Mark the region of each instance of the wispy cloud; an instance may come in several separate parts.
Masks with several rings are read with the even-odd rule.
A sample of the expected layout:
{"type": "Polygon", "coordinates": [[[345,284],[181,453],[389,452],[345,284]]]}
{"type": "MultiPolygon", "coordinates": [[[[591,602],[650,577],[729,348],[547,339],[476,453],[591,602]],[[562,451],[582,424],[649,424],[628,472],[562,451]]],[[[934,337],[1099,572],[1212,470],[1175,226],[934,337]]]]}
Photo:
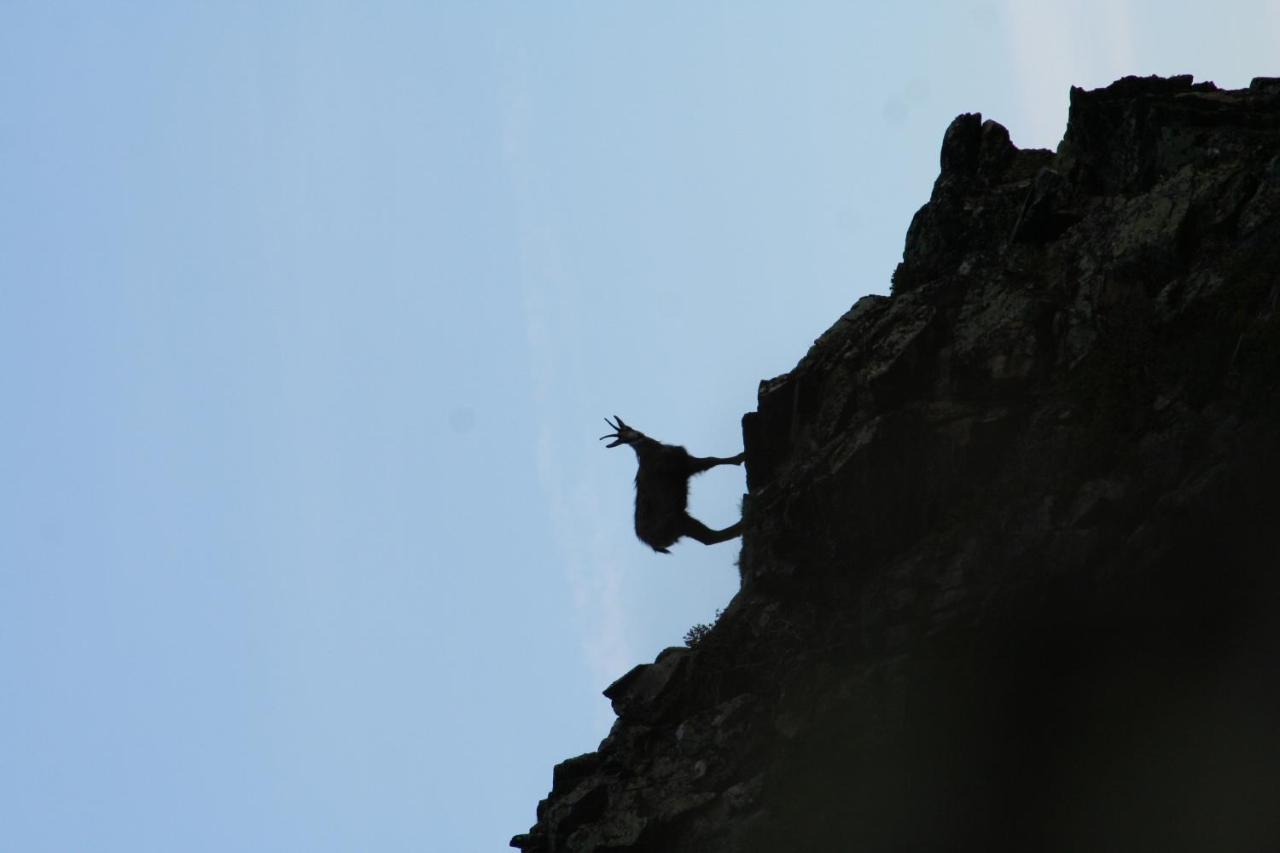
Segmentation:
{"type": "Polygon", "coordinates": [[[602,513],[599,485],[590,467],[562,449],[563,436],[570,434],[561,415],[573,393],[564,387],[568,367],[555,312],[557,289],[565,280],[565,267],[557,236],[544,222],[539,210],[540,188],[528,163],[531,114],[528,99],[520,87],[524,61],[519,45],[499,45],[505,61],[515,66],[506,74],[507,88],[502,94],[503,154],[515,194],[520,264],[519,277],[536,419],[536,472],[547,503],[547,513],[581,635],[583,656],[595,682],[603,687],[632,666],[636,656],[629,642],[623,594],[624,562],[616,552],[617,521],[602,513]]]}
{"type": "Polygon", "coordinates": [[[557,366],[553,321],[548,312],[546,287],[553,285],[556,277],[556,253],[547,233],[536,234],[533,227],[524,227],[523,242],[534,241],[521,251],[526,269],[521,286],[537,424],[536,467],[538,479],[548,502],[548,514],[583,635],[585,657],[597,682],[604,684],[619,676],[634,658],[626,638],[626,622],[621,591],[623,568],[611,544],[619,537],[609,534],[615,523],[602,516],[599,485],[579,459],[567,458],[557,445],[567,429],[558,416],[556,402],[564,392],[556,387],[557,366]]]}
{"type": "Polygon", "coordinates": [[[1148,73],[1137,66],[1137,58],[1132,24],[1133,16],[1130,6],[1125,2],[1102,2],[1096,10],[1102,23],[1099,35],[1103,40],[1105,51],[1105,76],[1110,78],[1133,74],[1148,73]]]}
{"type": "Polygon", "coordinates": [[[1016,138],[1017,144],[1053,148],[1061,138],[1065,126],[1067,93],[1070,86],[1096,86],[1125,75],[1145,73],[1137,64],[1131,8],[1124,0],[1090,0],[1069,4],[1030,2],[1026,0],[1006,0],[1004,5],[1017,81],[1021,89],[1024,114],[1023,126],[1029,138],[1016,138]]]}
{"type": "Polygon", "coordinates": [[[597,484],[584,475],[568,483],[564,476],[565,467],[555,451],[553,429],[549,417],[540,428],[537,455],[538,475],[549,502],[549,515],[576,614],[583,634],[583,653],[594,678],[602,686],[614,680],[635,662],[635,655],[627,638],[626,617],[621,590],[625,567],[611,544],[618,539],[612,522],[603,516],[597,484]]]}
{"type": "Polygon", "coordinates": [[[1280,54],[1280,3],[1269,3],[1266,8],[1266,23],[1271,44],[1277,53],[1280,54]]]}
{"type": "Polygon", "coordinates": [[[1070,80],[1070,27],[1066,15],[1054,5],[1007,0],[1005,7],[1009,28],[1016,78],[1020,87],[1024,119],[1023,124],[1030,138],[1016,140],[1019,145],[1053,147],[1061,136],[1064,114],[1062,107],[1063,83],[1070,80]]]}

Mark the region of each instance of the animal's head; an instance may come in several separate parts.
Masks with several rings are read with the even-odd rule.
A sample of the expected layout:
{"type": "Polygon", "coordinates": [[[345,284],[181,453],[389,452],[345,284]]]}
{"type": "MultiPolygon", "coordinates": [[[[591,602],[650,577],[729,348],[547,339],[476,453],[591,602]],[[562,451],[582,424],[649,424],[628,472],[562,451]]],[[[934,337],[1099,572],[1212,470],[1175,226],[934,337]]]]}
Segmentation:
{"type": "Polygon", "coordinates": [[[600,441],[609,438],[615,439],[606,446],[610,448],[625,444],[631,444],[645,437],[642,433],[626,425],[616,414],[614,418],[616,423],[612,423],[606,418],[606,423],[615,432],[600,437],[600,441]]]}

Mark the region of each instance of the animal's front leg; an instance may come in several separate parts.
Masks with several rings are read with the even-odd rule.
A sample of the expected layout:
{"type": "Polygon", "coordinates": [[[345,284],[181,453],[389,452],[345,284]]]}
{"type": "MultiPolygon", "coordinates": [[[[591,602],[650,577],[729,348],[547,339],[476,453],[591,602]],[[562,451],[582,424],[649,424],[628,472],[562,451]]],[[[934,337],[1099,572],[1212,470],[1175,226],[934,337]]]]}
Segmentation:
{"type": "Polygon", "coordinates": [[[715,457],[692,457],[690,461],[691,474],[697,474],[719,465],[740,464],[745,460],[745,453],[741,453],[735,456],[727,458],[715,457]]]}

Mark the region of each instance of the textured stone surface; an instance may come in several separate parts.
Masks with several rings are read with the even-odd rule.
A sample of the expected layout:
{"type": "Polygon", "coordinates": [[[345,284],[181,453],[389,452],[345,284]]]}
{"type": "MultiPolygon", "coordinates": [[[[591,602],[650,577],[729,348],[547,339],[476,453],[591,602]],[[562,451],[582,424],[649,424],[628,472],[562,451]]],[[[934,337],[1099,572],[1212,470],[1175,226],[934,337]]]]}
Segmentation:
{"type": "Polygon", "coordinates": [[[1247,90],[1225,91],[1187,78],[1127,78],[1099,91],[1072,90],[1069,126],[1058,152],[1017,150],[999,124],[963,114],[946,130],[935,191],[911,223],[891,296],[864,297],[820,337],[793,372],[761,384],[758,409],[744,418],[748,479],[740,592],[696,649],[669,650],[609,688],[619,719],[597,752],[559,764],[535,826],[512,844],[531,853],[574,851],[1102,850],[1259,850],[1280,848],[1280,627],[1280,497],[1280,83],[1260,77],[1247,90]]]}

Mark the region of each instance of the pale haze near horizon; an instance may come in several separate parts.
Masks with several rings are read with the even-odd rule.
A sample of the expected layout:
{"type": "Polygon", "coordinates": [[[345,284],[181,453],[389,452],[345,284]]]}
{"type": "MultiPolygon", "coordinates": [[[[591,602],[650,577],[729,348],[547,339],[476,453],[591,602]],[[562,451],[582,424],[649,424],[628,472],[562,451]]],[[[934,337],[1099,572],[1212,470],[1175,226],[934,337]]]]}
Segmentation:
{"type": "MultiPolygon", "coordinates": [[[[1006,125],[1019,147],[1055,147],[1065,125],[1069,86],[1100,87],[1125,74],[1192,74],[1231,89],[1280,70],[1278,3],[1087,3],[677,4],[135,3],[0,3],[0,384],[6,415],[0,428],[0,849],[19,851],[494,851],[531,824],[555,762],[595,748],[613,720],[601,689],[723,608],[737,588],[736,543],[652,553],[631,534],[633,454],[597,442],[609,414],[700,455],[734,455],[759,381],[789,371],[814,339],[861,295],[886,292],[911,215],[929,196],[943,130],[958,112],[979,112],[1006,125]]],[[[692,511],[714,528],[733,522],[745,484],[740,468],[719,468],[694,481],[692,511]]]]}

